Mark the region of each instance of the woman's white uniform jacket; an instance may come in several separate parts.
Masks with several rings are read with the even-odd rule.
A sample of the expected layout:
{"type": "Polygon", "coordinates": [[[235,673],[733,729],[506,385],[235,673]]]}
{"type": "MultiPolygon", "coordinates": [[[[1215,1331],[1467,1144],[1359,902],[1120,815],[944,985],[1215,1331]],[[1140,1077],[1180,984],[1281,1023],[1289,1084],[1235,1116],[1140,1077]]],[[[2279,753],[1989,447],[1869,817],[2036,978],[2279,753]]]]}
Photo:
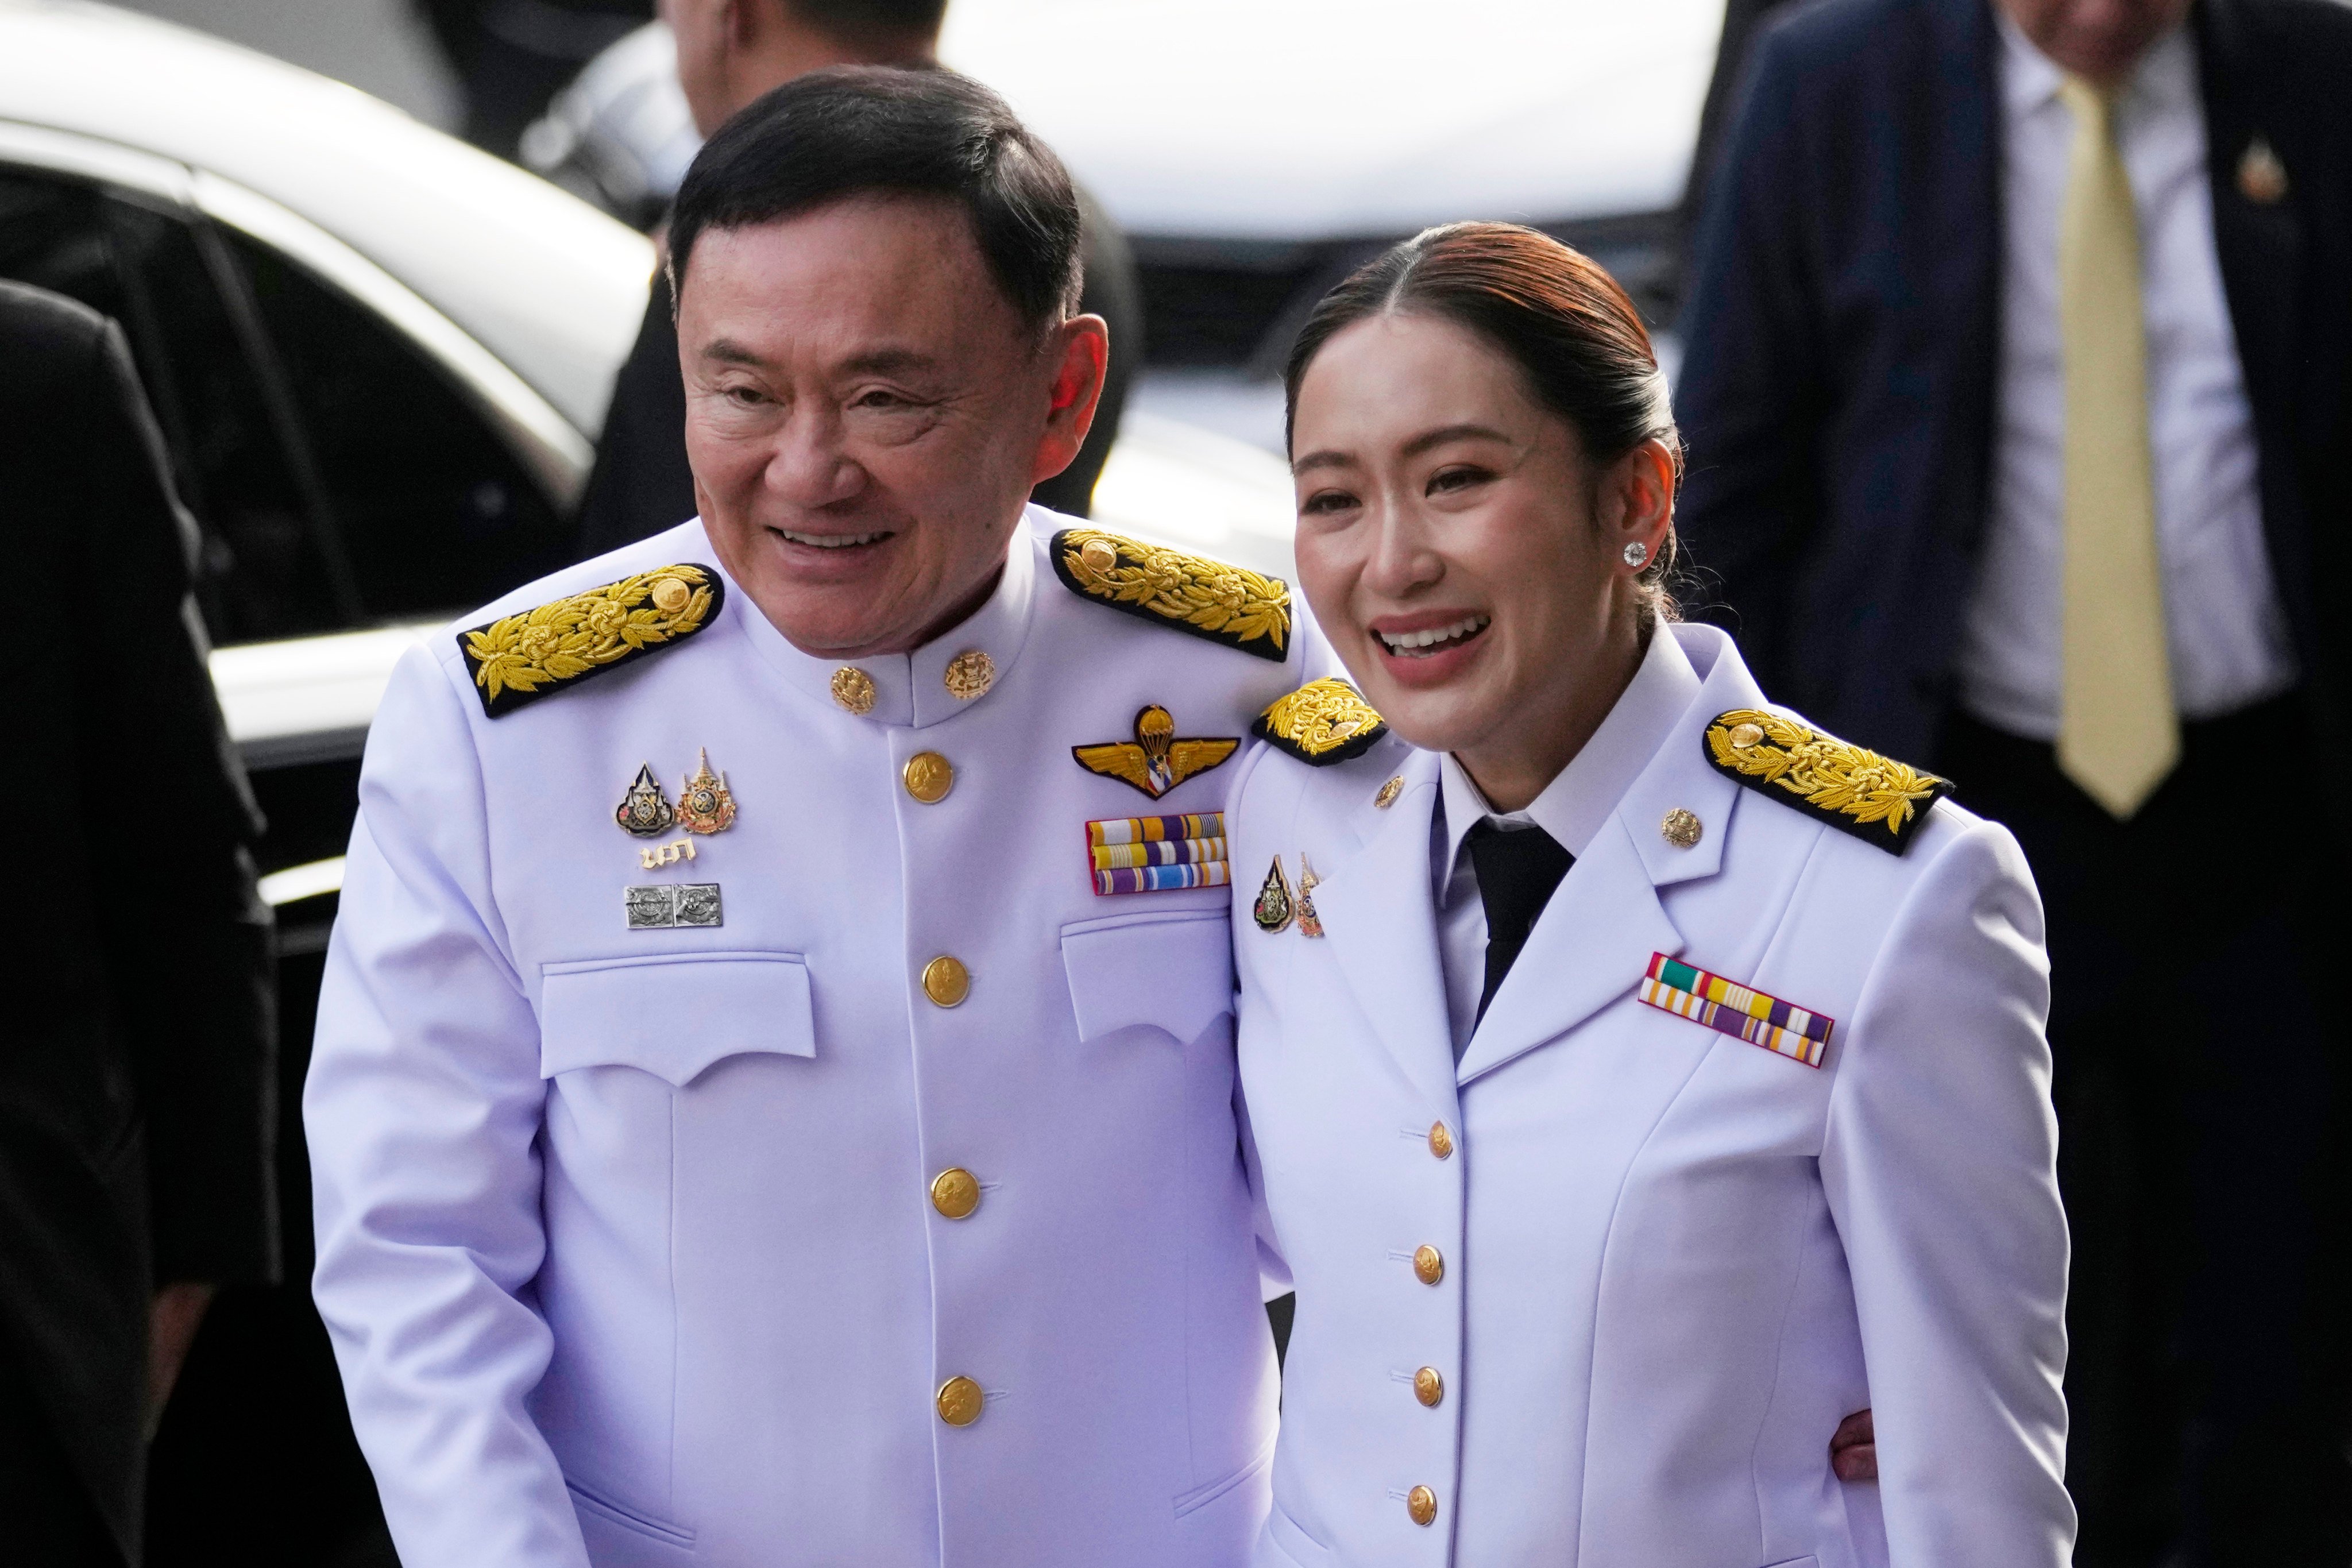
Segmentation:
{"type": "MultiPolygon", "coordinates": [[[[1727,637],[1680,626],[1655,637],[1644,668],[1688,662],[1628,691],[1684,703],[1582,848],[1455,1064],[1433,912],[1433,849],[1442,759],[1390,739],[1338,765],[1312,766],[1268,744],[1249,758],[1234,822],[1243,1087],[1274,1237],[1298,1289],[1263,1567],[1465,1563],[1591,1568],[2032,1568],[2068,1562],[2074,1518],[2063,1487],[2065,1230],[2055,1184],[2042,908],[2021,852],[2006,830],[1939,801],[1901,837],[1724,765],[1706,739],[1719,716],[1766,706],[1727,637]],[[1827,1448],[1842,1416],[1874,1407],[1881,1481],[1836,1481],[1827,1448]],[[1296,908],[1278,931],[1251,918],[1276,857],[1296,908]]],[[[1777,743],[1738,733],[1759,774],[1777,743]]]]}

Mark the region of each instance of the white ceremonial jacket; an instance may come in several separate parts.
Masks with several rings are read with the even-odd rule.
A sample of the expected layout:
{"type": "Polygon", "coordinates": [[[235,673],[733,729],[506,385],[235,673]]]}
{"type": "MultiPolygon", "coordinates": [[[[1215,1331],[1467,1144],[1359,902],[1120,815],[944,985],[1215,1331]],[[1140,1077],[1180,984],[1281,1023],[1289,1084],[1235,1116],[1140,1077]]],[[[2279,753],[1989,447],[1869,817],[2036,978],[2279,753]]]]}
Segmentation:
{"type": "Polygon", "coordinates": [[[2074,1517],[2063,1486],[2065,1229],[2055,1184],[2042,910],[2025,862],[2007,831],[1940,802],[1898,858],[1715,770],[1702,739],[1715,715],[1766,703],[1723,633],[1679,626],[1701,689],[1568,872],[1455,1066],[1433,911],[1432,839],[1441,759],[1388,738],[1359,760],[1317,768],[1261,744],[1239,789],[1234,844],[1243,1089],[1275,1237],[1298,1289],[1263,1568],[1429,1564],[1573,1568],[2059,1568],[2070,1559],[2074,1517]],[[1639,986],[1660,953],[1834,1020],[1818,1068],[1642,1001],[1639,986]],[[1276,855],[1295,884],[1304,853],[1320,879],[1308,895],[1324,935],[1255,929],[1251,903],[1276,855]],[[1827,1447],[1842,1416],[1874,1406],[1881,1481],[1845,1487],[1831,1473],[1827,1447]],[[1677,810],[1698,819],[1697,841],[1681,848],[1661,826],[1677,810]]]}
{"type": "MultiPolygon", "coordinates": [[[[394,676],[371,737],[304,1105],[317,1188],[317,1295],[401,1555],[417,1568],[609,1568],[643,1564],[1210,1568],[1244,1562],[1265,1515],[1277,1390],[1235,1114],[1228,902],[1222,884],[1107,897],[1095,891],[1087,823],[1221,811],[1241,757],[1180,780],[1160,798],[1075,761],[1072,747],[1133,741],[1145,705],[1167,709],[1177,738],[1244,738],[1255,713],[1302,677],[1297,629],[1270,660],[1077,595],[1048,570],[1045,531],[1071,521],[1034,509],[994,597],[966,624],[915,654],[853,661],[870,681],[871,710],[855,714],[834,697],[839,664],[798,653],[735,586],[692,637],[490,719],[453,636],[410,655],[394,676]],[[738,809],[725,831],[633,838],[614,814],[643,763],[675,803],[704,749],[738,809]],[[659,912],[681,887],[718,889],[676,906],[720,923],[631,928],[624,889],[659,912]],[[925,752],[953,769],[949,793],[927,804],[904,781],[925,752]],[[993,665],[984,694],[955,696],[949,663],[979,652],[993,665]],[[969,994],[943,1006],[924,984],[940,956],[961,963],[969,994]]],[[[718,563],[696,522],[520,589],[477,622],[676,563],[718,563]]]]}

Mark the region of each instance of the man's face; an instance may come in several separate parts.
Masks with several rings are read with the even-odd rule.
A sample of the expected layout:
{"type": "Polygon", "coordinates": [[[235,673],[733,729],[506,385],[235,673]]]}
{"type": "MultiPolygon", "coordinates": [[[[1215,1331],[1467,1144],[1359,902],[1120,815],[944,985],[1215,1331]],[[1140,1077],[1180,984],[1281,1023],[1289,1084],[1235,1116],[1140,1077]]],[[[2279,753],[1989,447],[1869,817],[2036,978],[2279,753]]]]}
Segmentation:
{"type": "Polygon", "coordinates": [[[1091,420],[1107,345],[1100,319],[1082,316],[1043,333],[1026,329],[990,274],[961,205],[943,196],[854,196],[772,224],[702,233],[680,282],[679,340],[688,408],[686,439],[700,513],[722,563],[787,639],[811,655],[847,658],[906,650],[946,631],[987,597],[1033,485],[1072,460],[1091,420]]]}
{"type": "Polygon", "coordinates": [[[1996,0],[2042,53],[2065,71],[2105,86],[2118,83],[2133,69],[2149,47],[2185,18],[2189,0],[1996,0]]]}

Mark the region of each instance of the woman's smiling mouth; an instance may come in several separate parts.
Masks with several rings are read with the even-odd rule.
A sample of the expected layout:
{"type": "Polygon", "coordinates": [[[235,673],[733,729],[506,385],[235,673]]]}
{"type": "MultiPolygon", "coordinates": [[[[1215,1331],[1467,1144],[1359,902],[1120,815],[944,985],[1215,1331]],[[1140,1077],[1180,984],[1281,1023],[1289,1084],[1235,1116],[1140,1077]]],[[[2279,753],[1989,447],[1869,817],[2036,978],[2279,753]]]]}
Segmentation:
{"type": "Polygon", "coordinates": [[[1439,626],[1403,631],[1384,630],[1376,626],[1369,628],[1385,650],[1392,657],[1410,658],[1429,658],[1459,647],[1479,635],[1491,624],[1492,616],[1483,613],[1472,613],[1455,621],[1439,626]]]}

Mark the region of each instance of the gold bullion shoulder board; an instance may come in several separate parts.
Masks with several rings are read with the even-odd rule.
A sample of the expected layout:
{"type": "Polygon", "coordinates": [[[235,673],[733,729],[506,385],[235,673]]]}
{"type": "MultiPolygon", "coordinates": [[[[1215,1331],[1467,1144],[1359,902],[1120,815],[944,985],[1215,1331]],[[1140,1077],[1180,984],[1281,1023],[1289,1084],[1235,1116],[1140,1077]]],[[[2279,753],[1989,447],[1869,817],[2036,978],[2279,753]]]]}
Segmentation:
{"type": "Polygon", "coordinates": [[[1290,630],[1289,589],[1284,582],[1223,563],[1093,529],[1060,530],[1050,541],[1048,552],[1057,577],[1073,593],[1121,611],[1276,662],[1286,658],[1290,630]]]}
{"type": "Polygon", "coordinates": [[[683,563],[646,572],[457,634],[486,715],[494,719],[584,679],[673,646],[710,625],[724,602],[724,585],[712,567],[683,563]]]}
{"type": "Polygon", "coordinates": [[[1936,801],[1951,793],[1950,782],[1825,734],[1790,718],[1764,710],[1737,710],[1719,714],[1706,730],[1703,742],[1707,760],[1717,771],[1779,801],[1899,857],[1936,801]]]}
{"type": "Polygon", "coordinates": [[[1370,749],[1388,731],[1384,721],[1346,680],[1328,678],[1313,681],[1274,701],[1254,723],[1251,732],[1309,765],[1327,766],[1351,760],[1370,749]]]}

